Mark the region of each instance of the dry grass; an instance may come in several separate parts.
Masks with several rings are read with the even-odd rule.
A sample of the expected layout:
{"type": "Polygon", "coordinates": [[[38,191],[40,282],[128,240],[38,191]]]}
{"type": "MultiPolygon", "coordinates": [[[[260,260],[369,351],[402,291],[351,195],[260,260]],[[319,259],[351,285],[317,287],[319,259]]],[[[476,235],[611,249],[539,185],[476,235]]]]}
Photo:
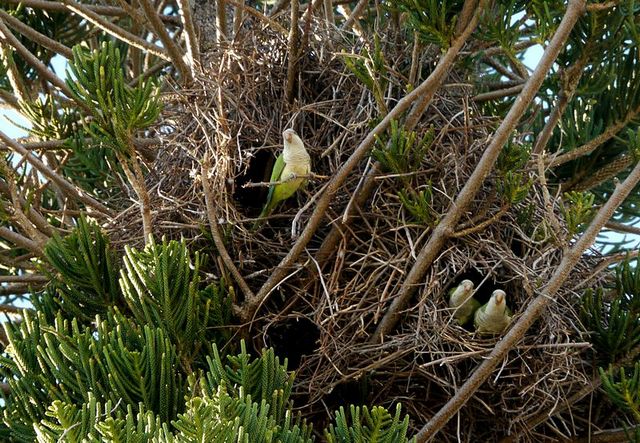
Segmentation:
{"type": "MultiPolygon", "coordinates": [[[[336,196],[330,208],[326,226],[318,230],[305,255],[260,311],[250,328],[255,347],[274,346],[298,368],[294,404],[319,424],[342,403],[386,404],[400,400],[411,414],[414,430],[430,418],[462,384],[499,338],[483,338],[454,323],[444,294],[465,277],[482,284],[476,296],[485,302],[494,288],[503,288],[516,315],[535,295],[535,290],[548,280],[560,260],[566,238],[556,199],[548,211],[542,185],[534,185],[527,199],[484,229],[449,242],[419,287],[419,298],[405,314],[398,329],[379,346],[366,344],[431,230],[413,221],[396,194],[402,185],[398,177],[380,174],[377,187],[367,206],[358,209],[360,218],[350,226],[333,259],[319,276],[302,267],[305,261],[312,267],[317,247],[351,199],[367,166],[363,164],[336,196]]],[[[309,212],[307,205],[322,188],[323,180],[313,180],[302,195],[284,204],[266,227],[256,233],[250,230],[267,190],[257,187],[243,188],[244,183],[268,180],[269,161],[280,148],[283,129],[296,128],[311,152],[314,173],[330,177],[348,157],[381,113],[371,93],[344,67],[340,50],[358,54],[363,43],[352,35],[333,33],[331,52],[325,40],[308,36],[325,36],[323,26],[312,22],[300,60],[296,102],[290,105],[285,102],[287,66],[287,37],[258,23],[248,24],[242,39],[207,55],[205,67],[189,89],[166,91],[164,118],[156,130],[163,140],[154,163],[150,164],[147,184],[152,202],[155,232],[173,238],[186,235],[195,246],[213,249],[205,234],[207,221],[199,169],[205,156],[215,159],[211,173],[219,221],[229,252],[250,287],[256,292],[292,246],[292,221],[303,227],[309,212]]],[[[591,379],[594,370],[587,358],[588,345],[583,337],[573,288],[585,279],[598,257],[591,255],[575,270],[558,300],[484,386],[440,435],[442,441],[491,441],[519,429],[524,420],[542,411],[550,411],[591,379]]],[[[433,183],[433,210],[442,215],[472,172],[487,143],[495,121],[480,115],[470,102],[471,87],[452,77],[426,112],[416,130],[421,135],[433,127],[436,139],[417,171],[407,179],[416,190],[433,183]]],[[[412,51],[390,42],[385,49],[389,66],[387,100],[391,104],[402,96],[412,51]]],[[[502,203],[496,191],[495,177],[489,177],[459,229],[471,228],[501,211],[502,203]]],[[[138,206],[132,203],[112,228],[117,244],[142,243],[138,206]]],[[[587,417],[582,402],[568,415],[553,422],[557,433],[575,433],[587,425],[574,416],[587,417]]],[[[427,75],[438,54],[420,60],[427,75]]],[[[542,441],[544,435],[530,434],[529,441],[542,441]]],[[[540,430],[548,436],[555,435],[551,426],[540,430]]]]}

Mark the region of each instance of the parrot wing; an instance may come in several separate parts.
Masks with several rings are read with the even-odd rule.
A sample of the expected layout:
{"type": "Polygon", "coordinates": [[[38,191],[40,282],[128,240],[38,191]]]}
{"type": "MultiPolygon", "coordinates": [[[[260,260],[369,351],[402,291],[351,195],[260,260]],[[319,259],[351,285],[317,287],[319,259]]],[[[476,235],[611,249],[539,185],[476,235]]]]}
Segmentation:
{"type": "MultiPolygon", "coordinates": [[[[274,199],[274,191],[277,185],[271,184],[269,187],[269,189],[266,202],[258,218],[254,224],[253,229],[255,230],[261,225],[262,221],[261,219],[269,215],[276,205],[277,205],[278,201],[274,199]]],[[[277,158],[272,170],[271,176],[269,182],[276,182],[280,180],[282,172],[285,166],[284,155],[281,153],[277,158]]]]}

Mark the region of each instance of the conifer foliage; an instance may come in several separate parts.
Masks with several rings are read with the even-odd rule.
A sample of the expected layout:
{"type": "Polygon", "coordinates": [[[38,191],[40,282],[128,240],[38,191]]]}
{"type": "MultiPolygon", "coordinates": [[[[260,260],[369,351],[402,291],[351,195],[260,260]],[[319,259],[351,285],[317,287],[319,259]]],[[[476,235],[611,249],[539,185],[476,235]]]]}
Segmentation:
{"type": "Polygon", "coordinates": [[[61,0],[0,0],[0,104],[28,118],[27,137],[11,136],[0,126],[0,356],[0,440],[12,442],[267,442],[392,443],[441,441],[515,441],[640,439],[640,255],[625,240],[597,238],[602,229],[639,236],[640,196],[640,5],[637,1],[409,0],[61,0]],[[297,130],[312,159],[312,171],[299,191],[252,230],[268,190],[272,161],[280,152],[284,129],[297,130]],[[488,337],[454,320],[447,293],[465,279],[474,282],[474,301],[485,304],[496,290],[504,291],[513,318],[505,332],[488,337]]]}

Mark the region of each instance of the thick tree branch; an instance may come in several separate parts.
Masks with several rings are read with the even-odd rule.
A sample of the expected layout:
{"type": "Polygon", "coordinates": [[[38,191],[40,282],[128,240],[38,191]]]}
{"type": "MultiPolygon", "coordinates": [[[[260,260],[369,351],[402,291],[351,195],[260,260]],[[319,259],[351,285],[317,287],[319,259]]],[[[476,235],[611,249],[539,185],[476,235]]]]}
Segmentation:
{"type": "Polygon", "coordinates": [[[294,99],[297,71],[296,70],[299,52],[299,30],[298,26],[299,12],[299,0],[291,0],[291,22],[288,40],[288,59],[287,74],[286,97],[287,103],[292,104],[294,99]]]}
{"type": "Polygon", "coordinates": [[[190,4],[188,0],[178,0],[179,10],[180,17],[183,25],[186,46],[187,52],[187,56],[190,61],[192,75],[195,75],[195,68],[200,65],[200,52],[198,39],[193,20],[191,8],[190,4]]]}
{"type": "MultiPolygon", "coordinates": [[[[63,3],[58,1],[38,0],[7,0],[9,3],[20,4],[36,9],[58,12],[63,12],[69,10],[63,3]]],[[[124,17],[128,15],[128,12],[122,8],[112,6],[92,5],[84,5],[88,10],[102,16],[124,17]]],[[[166,22],[175,24],[179,24],[179,18],[172,15],[161,15],[161,19],[166,22]]]]}
{"type": "MultiPolygon", "coordinates": [[[[420,431],[417,436],[417,442],[425,442],[436,434],[474,394],[492,373],[495,368],[524,336],[529,327],[538,319],[548,305],[555,301],[554,296],[582,256],[585,250],[592,245],[601,229],[612,216],[615,211],[640,181],[640,163],[638,163],[632,172],[624,182],[618,185],[610,198],[598,212],[590,225],[583,235],[570,250],[568,250],[548,283],[540,289],[539,294],[528,306],[505,336],[496,345],[489,355],[480,365],[455,394],[432,418],[420,431]]],[[[584,1],[572,1],[569,5],[565,19],[572,14],[577,15],[584,10],[584,1]]]]}
{"type": "Polygon", "coordinates": [[[430,76],[410,93],[398,101],[396,105],[385,117],[363,140],[327,185],[325,192],[319,199],[316,207],[302,233],[287,255],[273,271],[268,279],[256,295],[247,301],[243,307],[243,320],[251,319],[255,311],[269,294],[282,280],[286,275],[289,269],[297,259],[311,239],[324,217],[325,213],[338,190],[364,157],[368,154],[378,135],[388,128],[392,121],[397,119],[417,100],[425,96],[434,94],[435,90],[440,87],[467,38],[461,37],[453,41],[450,48],[441,58],[430,76]]]}
{"type": "Polygon", "coordinates": [[[1,237],[15,244],[15,245],[23,248],[38,255],[42,255],[42,250],[40,246],[36,242],[21,235],[4,227],[0,226],[0,237],[1,237]]]}
{"type": "Polygon", "coordinates": [[[584,10],[584,0],[572,0],[564,17],[535,70],[525,84],[523,91],[517,98],[503,121],[497,130],[474,171],[444,217],[436,227],[428,241],[420,252],[413,266],[402,285],[397,296],[381,321],[371,339],[373,343],[382,341],[383,337],[394,328],[403,310],[415,292],[427,271],[450,236],[459,219],[464,213],[493,167],[503,147],[511,135],[521,117],[535,96],[548,72],[563,47],[571,30],[584,10]]]}
{"type": "Polygon", "coordinates": [[[209,173],[210,169],[209,158],[205,157],[202,164],[201,171],[201,176],[207,212],[207,216],[210,226],[212,235],[216,248],[228,270],[231,274],[243,293],[246,299],[251,299],[255,296],[235,265],[225,246],[224,241],[220,232],[216,215],[215,206],[209,179],[209,173]]]}

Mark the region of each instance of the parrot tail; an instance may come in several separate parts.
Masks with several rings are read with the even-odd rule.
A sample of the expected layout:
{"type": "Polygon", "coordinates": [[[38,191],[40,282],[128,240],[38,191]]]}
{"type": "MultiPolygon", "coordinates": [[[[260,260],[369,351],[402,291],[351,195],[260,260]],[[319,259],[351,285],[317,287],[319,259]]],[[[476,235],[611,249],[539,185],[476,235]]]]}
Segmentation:
{"type": "Polygon", "coordinates": [[[252,227],[252,231],[257,231],[261,226],[264,222],[266,217],[268,217],[276,206],[277,202],[274,203],[271,199],[264,207],[257,219],[254,223],[252,227]]]}

